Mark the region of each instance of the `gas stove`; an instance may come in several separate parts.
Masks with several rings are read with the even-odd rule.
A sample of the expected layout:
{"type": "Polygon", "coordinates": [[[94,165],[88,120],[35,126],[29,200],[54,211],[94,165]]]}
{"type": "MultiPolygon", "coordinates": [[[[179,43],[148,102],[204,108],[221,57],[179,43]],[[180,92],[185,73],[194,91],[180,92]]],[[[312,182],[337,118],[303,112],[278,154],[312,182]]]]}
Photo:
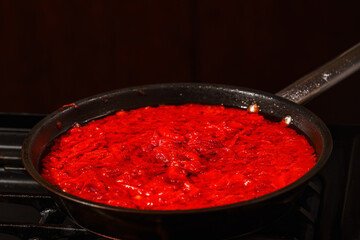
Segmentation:
{"type": "MultiPolygon", "coordinates": [[[[229,239],[257,240],[282,239],[303,240],[326,239],[360,239],[360,209],[359,205],[360,197],[358,190],[360,186],[360,125],[333,125],[329,127],[334,141],[334,148],[331,156],[326,166],[308,185],[307,189],[299,201],[298,205],[283,217],[256,231],[245,236],[234,236],[229,239]]],[[[44,115],[28,114],[14,114],[0,113],[0,239],[19,239],[34,240],[49,239],[64,240],[79,239],[96,240],[105,239],[78,226],[60,210],[49,194],[28,175],[21,162],[21,146],[24,139],[32,127],[45,116],[44,115]]]]}

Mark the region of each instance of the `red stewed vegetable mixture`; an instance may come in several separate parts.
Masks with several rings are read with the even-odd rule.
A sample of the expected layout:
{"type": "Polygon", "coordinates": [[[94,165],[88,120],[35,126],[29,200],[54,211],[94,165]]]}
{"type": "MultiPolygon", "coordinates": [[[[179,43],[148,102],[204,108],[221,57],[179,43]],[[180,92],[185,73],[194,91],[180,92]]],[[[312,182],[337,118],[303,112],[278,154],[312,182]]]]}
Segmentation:
{"type": "Polygon", "coordinates": [[[83,126],[76,124],[71,129],[56,140],[49,153],[43,160],[42,176],[51,183],[66,192],[88,200],[109,205],[140,209],[173,210],[211,207],[239,202],[262,196],[284,187],[300,178],[315,165],[316,159],[313,148],[304,137],[283,123],[266,120],[262,115],[239,109],[197,104],[186,104],[178,106],[169,105],[156,107],[146,107],[128,111],[120,111],[113,115],[90,122],[83,126]]]}

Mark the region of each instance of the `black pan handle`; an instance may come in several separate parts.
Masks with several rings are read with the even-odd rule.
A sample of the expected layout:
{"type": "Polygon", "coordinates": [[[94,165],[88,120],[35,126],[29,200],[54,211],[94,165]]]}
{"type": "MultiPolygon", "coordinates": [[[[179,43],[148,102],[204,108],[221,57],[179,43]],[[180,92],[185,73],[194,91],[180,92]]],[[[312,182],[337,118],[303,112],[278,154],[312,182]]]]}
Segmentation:
{"type": "Polygon", "coordinates": [[[307,75],[301,78],[282,90],[275,94],[282,97],[299,104],[303,104],[325,91],[336,84],[343,80],[350,75],[354,73],[360,69],[360,43],[359,43],[353,47],[331,61],[307,75]]]}

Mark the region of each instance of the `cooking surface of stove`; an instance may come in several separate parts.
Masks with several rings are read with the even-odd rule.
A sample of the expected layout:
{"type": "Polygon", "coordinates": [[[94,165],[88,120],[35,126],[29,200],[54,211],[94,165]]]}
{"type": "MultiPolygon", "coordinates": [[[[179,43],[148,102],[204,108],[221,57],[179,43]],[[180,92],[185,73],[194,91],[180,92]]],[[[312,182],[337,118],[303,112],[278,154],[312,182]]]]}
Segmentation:
{"type": "MultiPolygon", "coordinates": [[[[331,156],[327,164],[317,177],[310,182],[308,188],[300,200],[299,205],[286,215],[258,231],[245,236],[235,236],[229,239],[291,239],[295,240],[326,239],[360,239],[360,210],[359,206],[360,198],[358,191],[360,184],[360,125],[346,126],[330,126],[334,142],[334,148],[331,156]]],[[[28,175],[21,162],[21,145],[31,127],[44,117],[43,115],[21,114],[8,114],[2,113],[0,117],[0,239],[27,239],[31,240],[50,239],[65,240],[76,239],[99,240],[104,238],[89,232],[73,223],[57,206],[47,192],[28,175]]]]}

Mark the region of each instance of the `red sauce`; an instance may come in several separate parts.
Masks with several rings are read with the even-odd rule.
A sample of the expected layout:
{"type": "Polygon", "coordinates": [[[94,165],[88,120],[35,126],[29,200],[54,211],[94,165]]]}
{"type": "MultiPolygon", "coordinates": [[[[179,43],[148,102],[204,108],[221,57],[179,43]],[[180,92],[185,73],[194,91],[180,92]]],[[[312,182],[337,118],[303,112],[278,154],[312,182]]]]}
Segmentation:
{"type": "Polygon", "coordinates": [[[304,137],[280,122],[272,122],[265,119],[262,115],[238,109],[194,104],[176,106],[147,107],[129,111],[120,111],[113,115],[89,123],[83,126],[76,125],[56,140],[50,152],[43,160],[42,176],[50,182],[64,191],[82,198],[109,205],[141,209],[190,209],[216,206],[234,203],[259,197],[284,187],[298,179],[311,169],[316,161],[314,150],[304,137]]]}

